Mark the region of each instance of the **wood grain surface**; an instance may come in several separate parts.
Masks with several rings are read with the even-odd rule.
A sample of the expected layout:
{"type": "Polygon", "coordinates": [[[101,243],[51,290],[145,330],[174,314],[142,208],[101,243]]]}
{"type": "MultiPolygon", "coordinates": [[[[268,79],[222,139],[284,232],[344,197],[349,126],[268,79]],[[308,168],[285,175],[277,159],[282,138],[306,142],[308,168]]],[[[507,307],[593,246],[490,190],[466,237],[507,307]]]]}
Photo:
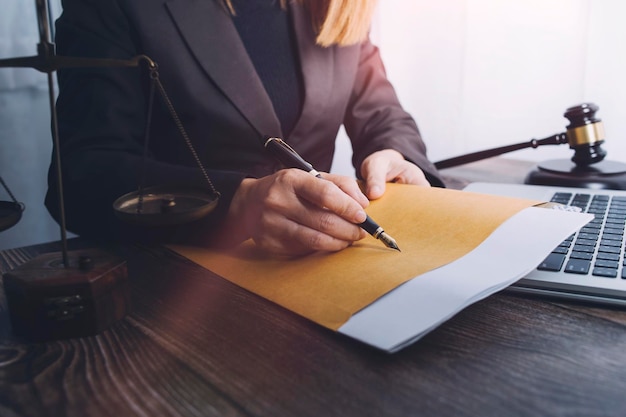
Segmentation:
{"type": "MultiPolygon", "coordinates": [[[[29,416],[515,416],[626,416],[626,311],[594,306],[500,293],[472,305],[411,346],[395,354],[386,354],[319,326],[238,287],[162,247],[132,245],[115,248],[128,262],[132,296],[131,314],[96,336],[31,344],[12,335],[3,293],[0,299],[0,417],[29,416]]],[[[55,243],[0,252],[0,272],[5,272],[40,253],[59,250],[55,243]]],[[[70,241],[70,248],[90,247],[89,243],[78,239],[70,241]]]]}

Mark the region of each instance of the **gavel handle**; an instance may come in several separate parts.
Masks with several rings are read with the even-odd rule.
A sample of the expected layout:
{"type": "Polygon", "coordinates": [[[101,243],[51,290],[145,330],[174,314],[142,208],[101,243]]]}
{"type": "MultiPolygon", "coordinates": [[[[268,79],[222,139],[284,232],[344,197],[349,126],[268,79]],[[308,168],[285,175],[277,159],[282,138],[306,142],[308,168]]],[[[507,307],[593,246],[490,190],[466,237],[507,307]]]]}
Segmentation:
{"type": "Polygon", "coordinates": [[[490,149],[467,154],[439,161],[434,164],[437,169],[443,169],[465,164],[497,156],[506,153],[526,148],[536,148],[543,145],[557,145],[569,143],[568,141],[566,133],[561,133],[542,139],[533,139],[528,142],[521,143],[490,149]]]}

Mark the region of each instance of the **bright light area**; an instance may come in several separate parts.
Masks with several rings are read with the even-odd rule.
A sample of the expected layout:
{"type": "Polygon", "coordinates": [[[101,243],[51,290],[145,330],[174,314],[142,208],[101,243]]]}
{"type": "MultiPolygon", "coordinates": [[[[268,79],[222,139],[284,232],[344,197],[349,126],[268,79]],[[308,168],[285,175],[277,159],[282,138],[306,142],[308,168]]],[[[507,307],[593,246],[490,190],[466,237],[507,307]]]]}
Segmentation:
{"type": "MultiPolygon", "coordinates": [[[[380,47],[388,74],[404,106],[416,119],[429,149],[429,157],[435,161],[465,153],[543,138],[564,131],[569,121],[562,116],[568,107],[588,101],[600,106],[597,116],[603,120],[607,134],[605,147],[609,159],[626,161],[626,127],[622,122],[626,117],[626,55],[622,45],[626,35],[626,2],[619,0],[526,0],[522,1],[482,0],[448,0],[441,2],[422,0],[380,0],[372,32],[373,41],[380,47]]],[[[554,158],[570,158],[572,153],[565,144],[513,152],[509,157],[539,161],[554,158]]]]}

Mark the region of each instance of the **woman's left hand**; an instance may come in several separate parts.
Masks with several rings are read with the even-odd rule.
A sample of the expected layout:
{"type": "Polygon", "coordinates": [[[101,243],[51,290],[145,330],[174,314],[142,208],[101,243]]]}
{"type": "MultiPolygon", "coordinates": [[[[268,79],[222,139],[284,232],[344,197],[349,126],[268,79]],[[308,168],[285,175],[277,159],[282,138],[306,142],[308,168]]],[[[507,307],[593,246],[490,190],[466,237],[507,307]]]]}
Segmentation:
{"type": "Polygon", "coordinates": [[[386,182],[392,182],[425,186],[431,186],[421,169],[414,164],[404,159],[403,155],[396,151],[391,149],[387,149],[372,153],[363,162],[361,166],[361,175],[365,182],[365,194],[370,199],[375,199],[381,197],[385,190],[385,186],[386,182]]]}

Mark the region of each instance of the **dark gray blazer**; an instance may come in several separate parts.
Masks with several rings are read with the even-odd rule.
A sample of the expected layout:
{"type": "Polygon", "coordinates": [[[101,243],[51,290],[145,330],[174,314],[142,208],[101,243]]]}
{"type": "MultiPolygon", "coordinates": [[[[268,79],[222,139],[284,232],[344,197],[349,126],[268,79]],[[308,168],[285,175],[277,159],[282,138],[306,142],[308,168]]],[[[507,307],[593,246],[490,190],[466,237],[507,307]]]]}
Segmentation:
{"type": "MultiPolygon", "coordinates": [[[[79,234],[102,238],[141,237],[164,239],[186,238],[192,230],[199,236],[206,236],[206,229],[224,213],[242,177],[268,175],[281,167],[262,146],[263,135],[282,136],[281,127],[270,100],[249,58],[227,11],[215,0],[63,0],[63,13],[56,24],[57,55],[128,59],[142,53],[158,63],[160,79],[215,186],[222,194],[220,205],[215,213],[197,224],[173,229],[143,230],[119,222],[113,214],[112,203],[119,196],[137,188],[139,172],[143,169],[143,149],[149,79],[147,69],[94,68],[58,70],[59,89],[58,110],[68,229],[79,234]]],[[[320,171],[330,170],[337,132],[343,123],[354,146],[353,164],[359,167],[364,158],[376,150],[394,148],[422,168],[433,185],[442,185],[437,173],[426,157],[426,151],[414,120],[401,108],[394,90],[386,78],[377,48],[368,41],[356,46],[323,48],[315,45],[315,35],[309,16],[303,7],[293,2],[289,6],[295,28],[304,83],[304,101],[301,115],[287,141],[320,171]]],[[[157,98],[150,128],[150,158],[145,165],[147,184],[184,183],[206,187],[192,157],[162,102],[157,98]]],[[[46,205],[54,217],[58,218],[55,177],[51,168],[46,205]]]]}

